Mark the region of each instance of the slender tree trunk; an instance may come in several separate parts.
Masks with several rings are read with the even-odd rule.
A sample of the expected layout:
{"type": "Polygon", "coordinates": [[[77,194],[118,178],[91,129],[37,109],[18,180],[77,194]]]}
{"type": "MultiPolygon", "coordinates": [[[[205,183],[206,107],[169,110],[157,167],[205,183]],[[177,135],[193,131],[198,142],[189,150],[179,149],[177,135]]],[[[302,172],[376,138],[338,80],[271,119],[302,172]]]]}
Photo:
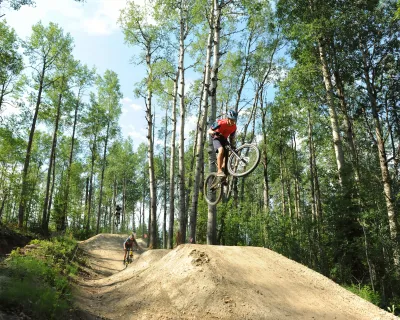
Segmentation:
{"type": "Polygon", "coordinates": [[[363,64],[365,80],[370,101],[374,122],[376,138],[382,181],[386,204],[389,225],[390,235],[393,242],[393,259],[396,266],[400,265],[399,235],[399,227],[393,199],[392,189],[392,185],[390,177],[383,133],[378,112],[378,108],[377,99],[375,94],[377,91],[374,84],[374,79],[370,78],[367,54],[362,44],[360,43],[361,50],[363,55],[363,64]]]}
{"type": "MultiPolygon", "coordinates": [[[[221,53],[219,49],[220,45],[221,16],[221,8],[219,5],[218,0],[213,0],[213,13],[212,24],[213,30],[210,32],[213,32],[213,59],[211,76],[211,82],[210,91],[209,95],[211,100],[211,111],[209,121],[211,123],[215,122],[216,118],[217,102],[216,95],[218,80],[219,62],[221,53]]],[[[217,221],[216,212],[216,205],[208,205],[207,239],[207,244],[211,245],[216,244],[216,225],[217,221]]],[[[211,137],[209,139],[209,156],[210,170],[215,172],[215,163],[216,157],[211,137]]]]}
{"type": "Polygon", "coordinates": [[[166,228],[167,210],[167,146],[168,124],[168,108],[166,108],[165,113],[165,117],[164,140],[164,150],[163,161],[164,165],[163,170],[163,178],[164,184],[163,191],[164,195],[163,204],[164,209],[163,212],[163,217],[162,236],[163,248],[166,249],[167,247],[167,232],[166,228]]]}
{"type": "Polygon", "coordinates": [[[61,113],[62,95],[60,92],[58,99],[57,111],[55,124],[52,143],[51,153],[49,161],[49,165],[47,175],[47,180],[45,193],[45,197],[43,206],[42,221],[42,229],[44,234],[48,234],[48,225],[47,221],[48,221],[47,215],[49,214],[48,209],[49,205],[49,201],[50,185],[52,173],[53,164],[55,163],[55,155],[57,144],[57,137],[59,122],[61,113]]]}
{"type": "Polygon", "coordinates": [[[204,166],[204,143],[207,120],[208,110],[209,105],[208,102],[210,82],[210,77],[211,73],[210,63],[212,52],[213,30],[211,28],[208,37],[207,45],[206,58],[206,62],[204,70],[203,83],[202,99],[201,103],[203,104],[199,109],[203,109],[203,113],[197,132],[197,138],[196,163],[194,177],[194,182],[192,199],[190,215],[190,237],[193,243],[196,243],[197,208],[199,193],[200,188],[202,184],[200,184],[201,174],[202,170],[204,166]]]}
{"type": "Polygon", "coordinates": [[[358,160],[355,143],[354,138],[352,121],[351,120],[348,111],[348,109],[345,97],[344,88],[341,77],[338,71],[334,73],[335,78],[336,86],[342,113],[343,113],[344,117],[344,126],[346,135],[346,139],[350,150],[352,166],[353,166],[354,177],[357,183],[359,182],[360,176],[358,160]]]}
{"type": "Polygon", "coordinates": [[[85,211],[83,224],[85,224],[85,217],[87,217],[88,207],[89,191],[89,184],[90,178],[88,177],[86,178],[85,191],[84,205],[85,211]]]}
{"type": "Polygon", "coordinates": [[[2,219],[2,217],[5,205],[6,202],[9,195],[9,189],[5,189],[3,195],[2,202],[1,200],[0,213],[0,225],[2,220],[1,217],[2,219]]]}
{"type": "Polygon", "coordinates": [[[144,182],[143,187],[143,193],[142,210],[142,233],[144,237],[145,231],[146,233],[145,228],[145,203],[146,191],[146,187],[144,182]]]}
{"type": "Polygon", "coordinates": [[[152,100],[153,92],[151,88],[152,80],[152,77],[151,53],[147,52],[146,60],[148,76],[147,83],[146,112],[146,118],[148,126],[148,150],[149,172],[149,176],[150,184],[149,182],[150,192],[150,214],[149,221],[151,218],[151,225],[149,225],[150,233],[150,239],[149,246],[152,250],[157,248],[157,217],[156,213],[157,205],[156,184],[155,177],[154,158],[153,127],[152,100]]]}
{"type": "Polygon", "coordinates": [[[270,206],[269,186],[268,171],[269,160],[268,157],[268,148],[267,131],[266,116],[267,110],[263,108],[261,108],[262,116],[262,123],[263,143],[264,141],[263,147],[261,151],[262,152],[263,176],[263,206],[265,214],[267,215],[269,214],[270,206]]]}
{"type": "Polygon", "coordinates": [[[284,167],[283,154],[283,150],[282,139],[280,142],[279,152],[280,166],[280,173],[281,191],[282,211],[282,215],[286,215],[286,206],[285,187],[284,167]]]}
{"type": "Polygon", "coordinates": [[[69,192],[70,185],[71,171],[72,166],[74,149],[75,141],[76,128],[78,119],[78,113],[80,102],[81,87],[78,92],[78,97],[75,105],[74,118],[72,134],[71,139],[71,147],[69,157],[67,172],[67,178],[65,190],[64,201],[63,211],[63,215],[61,219],[62,224],[61,226],[61,230],[65,230],[66,226],[65,227],[65,222],[67,215],[68,206],[69,192]]]}
{"type": "Polygon", "coordinates": [[[96,147],[97,141],[97,136],[95,136],[94,139],[92,147],[91,167],[89,183],[88,201],[87,212],[86,230],[86,234],[89,235],[90,225],[91,214],[92,204],[93,184],[94,168],[96,150],[97,146],[96,147]]]}
{"type": "Polygon", "coordinates": [[[0,111],[1,111],[3,103],[5,92],[5,83],[3,83],[1,87],[0,94],[0,111]]]}
{"type": "Polygon", "coordinates": [[[187,213],[185,205],[186,205],[185,188],[186,190],[185,181],[185,153],[184,149],[185,133],[185,93],[184,89],[185,85],[184,59],[185,51],[185,22],[183,16],[183,7],[180,10],[180,36],[179,65],[178,67],[180,75],[179,81],[180,81],[179,93],[180,107],[180,116],[179,159],[179,173],[178,177],[179,181],[179,190],[180,226],[180,233],[182,237],[182,243],[186,242],[187,213]]]}
{"type": "Polygon", "coordinates": [[[124,176],[122,186],[122,212],[121,212],[123,224],[122,222],[122,225],[127,227],[125,228],[128,229],[128,224],[126,210],[126,180],[124,176]]]}
{"type": "Polygon", "coordinates": [[[310,156],[309,159],[310,173],[311,195],[312,209],[313,219],[317,220],[320,223],[322,223],[322,207],[319,188],[319,183],[317,170],[316,163],[316,157],[313,134],[313,125],[311,117],[310,110],[308,110],[308,129],[309,151],[310,156]]]}
{"type": "Polygon", "coordinates": [[[97,219],[96,232],[97,235],[99,232],[102,205],[103,189],[104,177],[106,165],[106,158],[107,150],[109,135],[110,125],[110,121],[108,121],[107,124],[107,128],[106,132],[105,143],[103,151],[103,160],[100,184],[100,186],[99,201],[97,219]]]}
{"type": "Polygon", "coordinates": [[[318,44],[319,54],[322,70],[326,92],[327,103],[329,110],[331,126],[334,148],[335,152],[338,171],[338,176],[340,185],[342,185],[344,177],[344,156],[340,134],[336,109],[335,105],[334,100],[333,88],[331,80],[331,76],[326,59],[326,55],[324,47],[320,38],[318,44]]]}
{"type": "Polygon", "coordinates": [[[41,98],[43,89],[46,67],[46,63],[44,62],[40,76],[39,87],[37,97],[35,110],[30,132],[29,137],[25,158],[23,170],[22,175],[22,184],[20,200],[19,208],[18,221],[18,226],[21,230],[23,228],[23,224],[26,204],[26,200],[28,189],[28,174],[32,149],[34,133],[36,128],[36,124],[39,110],[39,107],[41,103],[41,98]]]}
{"type": "Polygon", "coordinates": [[[295,177],[294,178],[294,199],[295,215],[296,219],[300,219],[300,189],[299,184],[300,184],[299,180],[300,172],[298,162],[297,147],[296,140],[296,136],[294,132],[292,138],[293,160],[295,172],[294,173],[295,177]]]}
{"type": "Polygon", "coordinates": [[[318,219],[316,207],[315,187],[314,180],[314,170],[313,163],[314,163],[313,159],[314,155],[313,150],[313,137],[312,124],[311,119],[310,110],[308,110],[308,133],[309,155],[309,169],[310,173],[311,197],[311,203],[312,215],[313,219],[317,220],[318,219]]]}
{"type": "MultiPolygon", "coordinates": [[[[116,204],[117,192],[117,180],[115,175],[114,174],[113,187],[113,195],[112,210],[114,211],[116,207],[117,203],[116,204]]],[[[117,228],[115,224],[116,222],[116,216],[117,215],[113,214],[113,221],[114,219],[112,226],[112,233],[115,233],[117,228]]],[[[118,222],[121,223],[121,222],[122,221],[118,222]]]]}
{"type": "Polygon", "coordinates": [[[175,148],[176,136],[176,107],[177,101],[178,91],[179,69],[175,76],[174,87],[174,93],[172,107],[172,121],[171,144],[170,151],[171,149],[170,162],[170,172],[169,195],[169,216],[168,239],[168,243],[167,248],[172,250],[173,246],[174,223],[175,205],[175,160],[176,152],[175,148]]]}
{"type": "Polygon", "coordinates": [[[47,220],[47,231],[48,229],[50,219],[51,209],[51,208],[53,201],[53,197],[55,185],[55,172],[56,166],[55,157],[54,155],[53,162],[52,179],[50,192],[49,199],[48,209],[47,220]]]}

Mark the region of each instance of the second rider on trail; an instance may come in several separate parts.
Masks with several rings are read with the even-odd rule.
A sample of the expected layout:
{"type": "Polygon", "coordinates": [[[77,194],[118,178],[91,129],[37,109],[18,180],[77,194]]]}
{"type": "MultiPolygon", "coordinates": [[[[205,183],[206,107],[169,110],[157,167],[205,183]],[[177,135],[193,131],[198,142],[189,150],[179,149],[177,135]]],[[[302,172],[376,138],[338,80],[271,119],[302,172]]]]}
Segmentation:
{"type": "Polygon", "coordinates": [[[208,132],[213,138],[213,146],[217,153],[217,166],[218,170],[217,173],[217,177],[221,179],[225,178],[224,168],[225,164],[224,158],[225,156],[225,148],[224,148],[227,143],[228,138],[232,148],[235,149],[235,136],[237,127],[236,124],[238,113],[232,109],[227,112],[227,118],[218,120],[211,126],[208,132]]]}
{"type": "Polygon", "coordinates": [[[127,257],[127,255],[129,250],[132,249],[133,251],[133,245],[134,243],[136,247],[138,250],[138,244],[135,238],[133,233],[125,240],[123,245],[125,253],[124,256],[124,265],[127,257]]]}

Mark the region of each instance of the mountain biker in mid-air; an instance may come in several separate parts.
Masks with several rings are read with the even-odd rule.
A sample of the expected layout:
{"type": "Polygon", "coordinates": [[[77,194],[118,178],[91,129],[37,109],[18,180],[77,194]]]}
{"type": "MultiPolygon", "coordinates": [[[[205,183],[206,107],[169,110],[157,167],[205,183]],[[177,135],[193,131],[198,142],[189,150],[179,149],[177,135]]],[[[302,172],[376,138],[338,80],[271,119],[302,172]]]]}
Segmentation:
{"type": "Polygon", "coordinates": [[[213,138],[213,146],[217,153],[217,169],[218,167],[217,176],[219,179],[223,179],[225,176],[224,169],[225,163],[224,159],[225,155],[225,150],[224,148],[227,143],[228,139],[233,149],[235,149],[235,136],[237,127],[236,123],[238,115],[236,111],[230,109],[227,113],[227,118],[218,120],[209,128],[208,132],[213,138]]]}
{"type": "Polygon", "coordinates": [[[120,222],[120,217],[122,208],[118,205],[116,206],[116,210],[115,214],[116,218],[115,224],[118,225],[120,222]]]}
{"type": "Polygon", "coordinates": [[[127,255],[129,250],[132,249],[133,251],[133,245],[134,243],[137,249],[139,248],[139,247],[137,242],[135,238],[133,233],[125,240],[123,245],[125,253],[124,256],[124,265],[127,257],[127,255]]]}

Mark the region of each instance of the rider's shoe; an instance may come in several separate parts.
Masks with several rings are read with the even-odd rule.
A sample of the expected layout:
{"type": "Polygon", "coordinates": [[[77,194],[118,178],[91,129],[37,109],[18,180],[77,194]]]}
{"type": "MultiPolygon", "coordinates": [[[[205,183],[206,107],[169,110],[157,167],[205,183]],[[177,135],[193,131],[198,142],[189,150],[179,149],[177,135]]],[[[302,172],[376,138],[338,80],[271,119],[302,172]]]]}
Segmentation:
{"type": "Polygon", "coordinates": [[[225,173],[223,172],[218,172],[217,175],[217,177],[226,177],[225,173]]]}

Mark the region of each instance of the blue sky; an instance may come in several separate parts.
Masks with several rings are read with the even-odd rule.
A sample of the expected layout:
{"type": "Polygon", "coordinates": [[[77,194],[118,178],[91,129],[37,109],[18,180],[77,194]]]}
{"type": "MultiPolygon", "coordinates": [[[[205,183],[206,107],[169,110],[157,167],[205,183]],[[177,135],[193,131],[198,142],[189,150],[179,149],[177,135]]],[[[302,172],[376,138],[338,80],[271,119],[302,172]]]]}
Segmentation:
{"type": "MultiPolygon", "coordinates": [[[[3,18],[16,32],[20,38],[25,39],[31,34],[31,27],[40,20],[46,26],[50,21],[58,24],[65,32],[69,32],[74,39],[75,45],[73,53],[75,58],[91,67],[95,66],[99,75],[103,75],[106,69],[114,70],[119,76],[122,92],[124,97],[121,102],[123,111],[120,120],[123,137],[132,136],[135,148],[142,142],[146,142],[146,125],[143,99],[135,99],[133,92],[134,83],[139,81],[145,76],[145,67],[134,65],[128,61],[137,53],[134,48],[127,46],[124,42],[124,37],[120,28],[117,24],[120,12],[125,6],[127,0],[88,0],[84,3],[78,3],[72,0],[36,0],[36,7],[23,6],[19,11],[1,9],[0,15],[5,14],[3,18]]],[[[146,0],[135,0],[140,4],[146,0]]]]}

